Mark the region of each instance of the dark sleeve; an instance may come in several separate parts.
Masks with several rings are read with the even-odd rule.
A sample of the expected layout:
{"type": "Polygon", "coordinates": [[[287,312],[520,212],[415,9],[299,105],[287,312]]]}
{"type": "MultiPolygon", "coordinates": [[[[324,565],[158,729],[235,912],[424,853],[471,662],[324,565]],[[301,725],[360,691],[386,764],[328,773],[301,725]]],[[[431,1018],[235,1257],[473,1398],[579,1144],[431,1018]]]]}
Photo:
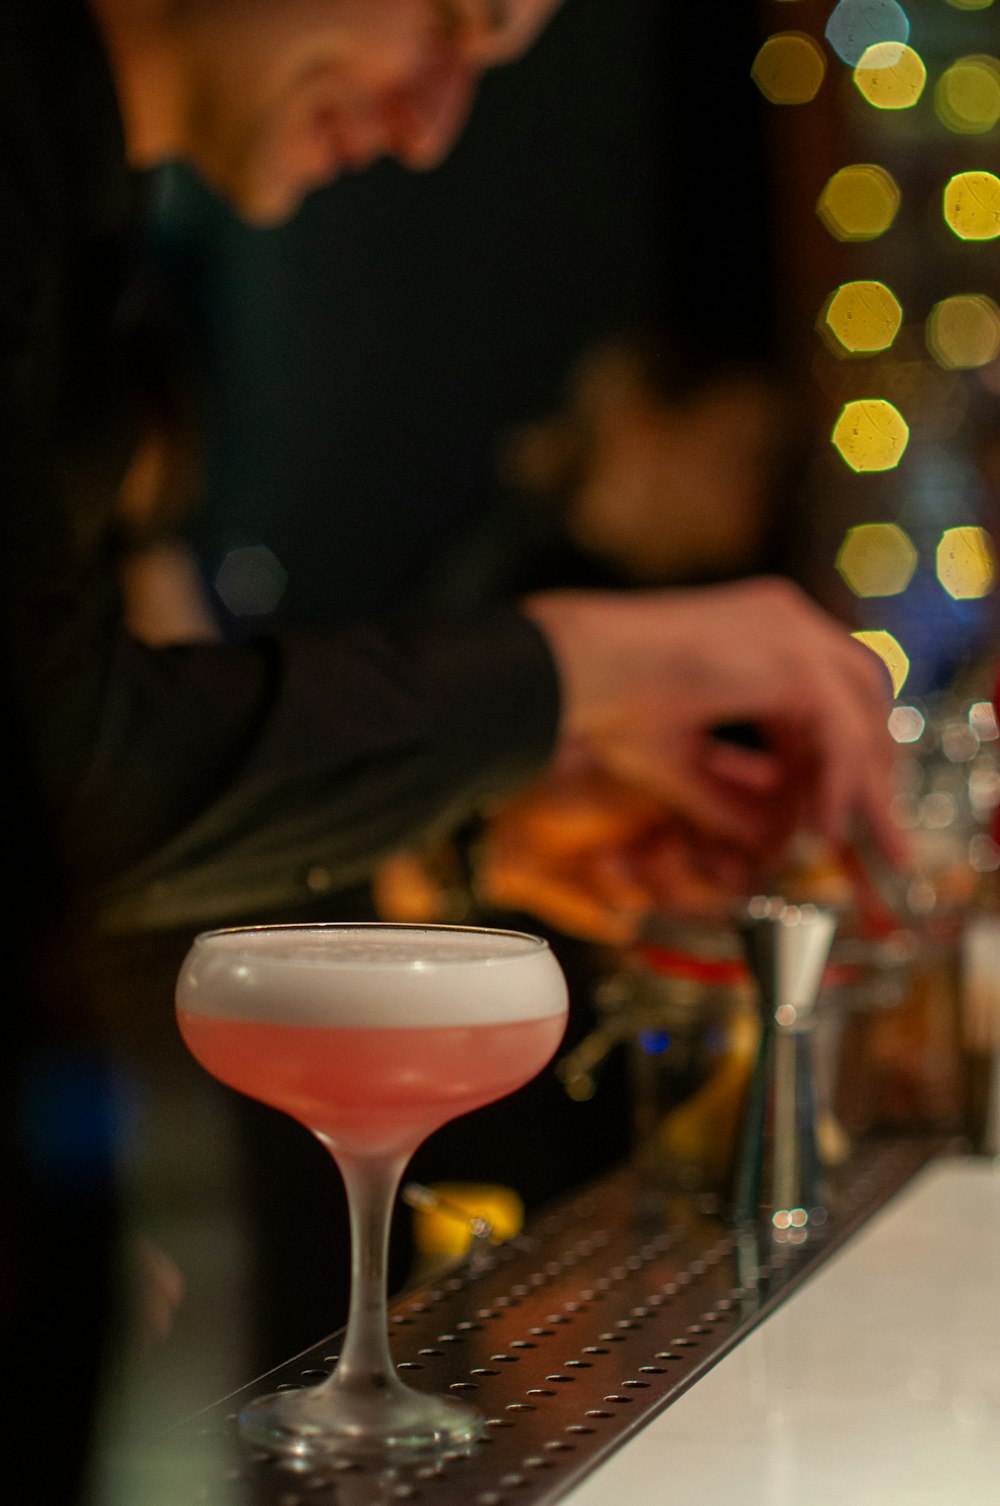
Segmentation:
{"type": "Polygon", "coordinates": [[[100,893],[117,925],[196,925],[301,902],[310,869],[326,869],[325,887],[336,889],[364,876],[381,856],[433,825],[463,817],[478,800],[529,776],[551,750],[558,718],[558,684],[547,646],[535,627],[513,609],[500,608],[448,626],[360,627],[322,635],[285,635],[240,648],[207,645],[153,650],[122,632],[113,560],[99,550],[82,558],[67,525],[64,500],[41,452],[0,419],[0,439],[10,485],[2,512],[5,634],[11,677],[44,808],[78,890],[100,893]]]}
{"type": "Polygon", "coordinates": [[[201,646],[152,651],[122,633],[116,562],[100,520],[109,500],[68,472],[59,440],[59,269],[23,208],[26,199],[10,170],[0,165],[0,622],[4,664],[47,823],[78,890],[96,897],[118,925],[195,925],[294,904],[304,898],[309,870],[325,871],[325,888],[353,883],[388,851],[433,825],[463,816],[476,801],[530,774],[552,747],[558,715],[557,679],[547,647],[535,628],[514,610],[493,610],[451,627],[361,628],[320,636],[286,636],[239,648],[201,646]]]}
{"type": "Polygon", "coordinates": [[[367,875],[382,856],[429,829],[457,822],[482,800],[530,776],[553,747],[558,713],[557,683],[548,649],[534,627],[513,610],[500,609],[445,628],[418,624],[396,632],[364,627],[325,635],[284,635],[249,650],[203,647],[153,652],[123,641],[109,693],[117,728],[100,743],[74,816],[79,828],[73,846],[81,854],[100,852],[103,825],[109,821],[115,849],[143,834],[152,852],[118,879],[104,885],[100,897],[105,923],[120,927],[200,924],[294,907],[315,890],[337,890],[367,875]],[[191,813],[191,790],[212,766],[219,771],[210,796],[191,813]],[[256,723],[251,735],[233,736],[250,721],[256,723]]]}

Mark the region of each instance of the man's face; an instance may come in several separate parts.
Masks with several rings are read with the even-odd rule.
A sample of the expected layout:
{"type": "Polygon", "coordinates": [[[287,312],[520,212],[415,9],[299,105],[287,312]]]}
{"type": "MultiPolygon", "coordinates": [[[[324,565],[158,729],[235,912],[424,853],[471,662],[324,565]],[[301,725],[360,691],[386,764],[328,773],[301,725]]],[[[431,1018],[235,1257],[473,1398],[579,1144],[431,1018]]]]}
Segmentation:
{"type": "Polygon", "coordinates": [[[417,169],[434,165],[448,151],[467,117],[478,78],[486,68],[517,57],[527,48],[560,0],[196,0],[190,0],[175,34],[185,82],[181,150],[206,179],[253,221],[273,224],[290,216],[308,191],[388,154],[417,169]]]}

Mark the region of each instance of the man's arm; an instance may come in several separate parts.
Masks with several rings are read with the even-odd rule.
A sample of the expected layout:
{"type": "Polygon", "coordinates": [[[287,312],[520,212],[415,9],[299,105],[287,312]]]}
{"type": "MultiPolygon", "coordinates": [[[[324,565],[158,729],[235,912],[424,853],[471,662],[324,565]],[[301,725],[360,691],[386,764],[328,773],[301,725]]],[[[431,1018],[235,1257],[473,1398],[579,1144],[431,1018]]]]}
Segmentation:
{"type": "Polygon", "coordinates": [[[288,635],[241,647],[146,648],[124,634],[110,516],[130,448],[128,367],[120,333],[131,253],[126,234],[129,182],[117,154],[114,98],[92,38],[79,38],[65,89],[27,65],[41,46],[34,21],[12,29],[0,67],[0,225],[0,561],[0,672],[6,675],[46,821],[80,891],[114,898],[123,924],[195,923],[294,905],[319,884],[335,889],[365,874],[385,852],[531,773],[551,750],[558,718],[558,690],[552,659],[538,630],[512,611],[488,612],[447,632],[428,625],[407,632],[360,628],[318,637],[288,635]]]}
{"type": "Polygon", "coordinates": [[[552,751],[558,724],[558,688],[553,661],[539,630],[514,610],[498,609],[446,627],[425,624],[397,630],[361,627],[323,635],[281,635],[251,650],[205,647],[153,651],[126,645],[112,694],[134,693],[138,667],[144,682],[170,665],[155,697],[160,712],[154,721],[123,717],[111,745],[101,749],[77,805],[76,851],[84,854],[94,848],[102,813],[132,808],[131,833],[163,834],[147,857],[104,885],[100,901],[106,924],[123,927],[214,923],[253,911],[274,913],[367,877],[382,857],[433,829],[456,824],[482,801],[530,779],[552,751]],[[177,796],[184,794],[182,770],[224,745],[183,724],[185,758],[178,762],[169,754],[179,700],[192,683],[223,688],[235,663],[244,653],[270,661],[270,692],[256,701],[257,723],[253,735],[232,746],[234,761],[193,816],[183,817],[177,796]],[[151,784],[141,789],[121,775],[141,743],[151,784]],[[142,820],[134,817],[136,797],[143,803],[142,820]]]}
{"type": "MultiPolygon", "coordinates": [[[[35,172],[8,154],[0,172],[0,446],[4,499],[0,514],[3,655],[48,821],[82,889],[104,891],[120,924],[193,924],[294,904],[317,882],[336,888],[370,870],[382,854],[530,774],[552,749],[562,694],[562,736],[584,741],[598,762],[669,803],[692,827],[765,852],[798,820],[838,835],[851,811],[861,810],[889,848],[890,757],[878,670],[844,632],[787,586],[765,582],[715,590],[612,597],[552,593],[528,603],[529,618],[504,609],[452,628],[362,629],[313,638],[281,638],[239,649],[212,646],[150,651],[123,635],[114,560],[100,519],[109,491],[88,474],[72,507],[64,435],[65,362],[79,356],[63,317],[74,256],[59,256],[60,221],[49,227],[35,172]],[[710,736],[714,724],[756,720],[772,747],[766,756],[717,749],[710,736]]],[[[96,389],[110,375],[96,359],[83,376],[96,389]]],[[[76,312],[91,318],[92,300],[76,298],[76,312]]]]}

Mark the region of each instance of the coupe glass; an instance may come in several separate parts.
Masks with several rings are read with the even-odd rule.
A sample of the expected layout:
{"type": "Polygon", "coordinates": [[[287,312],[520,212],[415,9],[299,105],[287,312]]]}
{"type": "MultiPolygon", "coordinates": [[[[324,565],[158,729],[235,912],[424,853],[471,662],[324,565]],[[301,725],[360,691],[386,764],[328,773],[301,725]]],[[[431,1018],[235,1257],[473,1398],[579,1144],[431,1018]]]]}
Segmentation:
{"type": "Polygon", "coordinates": [[[209,932],[196,938],[179,974],[177,1004],[180,1031],[194,1057],[219,1080],[300,1120],[328,1148],[340,1167],[349,1200],[352,1237],[351,1297],[346,1334],[335,1371],[318,1386],[256,1399],[240,1415],[241,1432],[253,1443],[289,1454],[329,1453],[400,1460],[468,1444],[478,1436],[483,1420],[475,1410],[453,1398],[421,1393],[402,1383],[390,1357],[387,1334],[386,1254],[393,1201],[405,1166],[418,1145],[440,1124],[522,1087],[550,1061],[564,1033],[567,1009],[566,982],[545,941],[523,933],[472,927],[333,924],[255,927],[209,932]]]}

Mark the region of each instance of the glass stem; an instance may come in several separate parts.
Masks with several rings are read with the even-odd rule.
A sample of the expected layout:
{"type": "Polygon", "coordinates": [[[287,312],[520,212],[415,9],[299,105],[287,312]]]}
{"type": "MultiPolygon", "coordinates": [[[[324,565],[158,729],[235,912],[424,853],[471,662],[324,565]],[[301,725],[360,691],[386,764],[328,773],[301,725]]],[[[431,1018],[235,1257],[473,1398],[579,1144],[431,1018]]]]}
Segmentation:
{"type": "Polygon", "coordinates": [[[337,1156],[349,1203],[352,1249],[352,1281],[347,1327],[340,1357],[331,1380],[340,1389],[369,1392],[385,1390],[399,1384],[388,1346],[387,1277],[388,1240],[395,1196],[410,1155],[379,1158],[337,1156]]]}

